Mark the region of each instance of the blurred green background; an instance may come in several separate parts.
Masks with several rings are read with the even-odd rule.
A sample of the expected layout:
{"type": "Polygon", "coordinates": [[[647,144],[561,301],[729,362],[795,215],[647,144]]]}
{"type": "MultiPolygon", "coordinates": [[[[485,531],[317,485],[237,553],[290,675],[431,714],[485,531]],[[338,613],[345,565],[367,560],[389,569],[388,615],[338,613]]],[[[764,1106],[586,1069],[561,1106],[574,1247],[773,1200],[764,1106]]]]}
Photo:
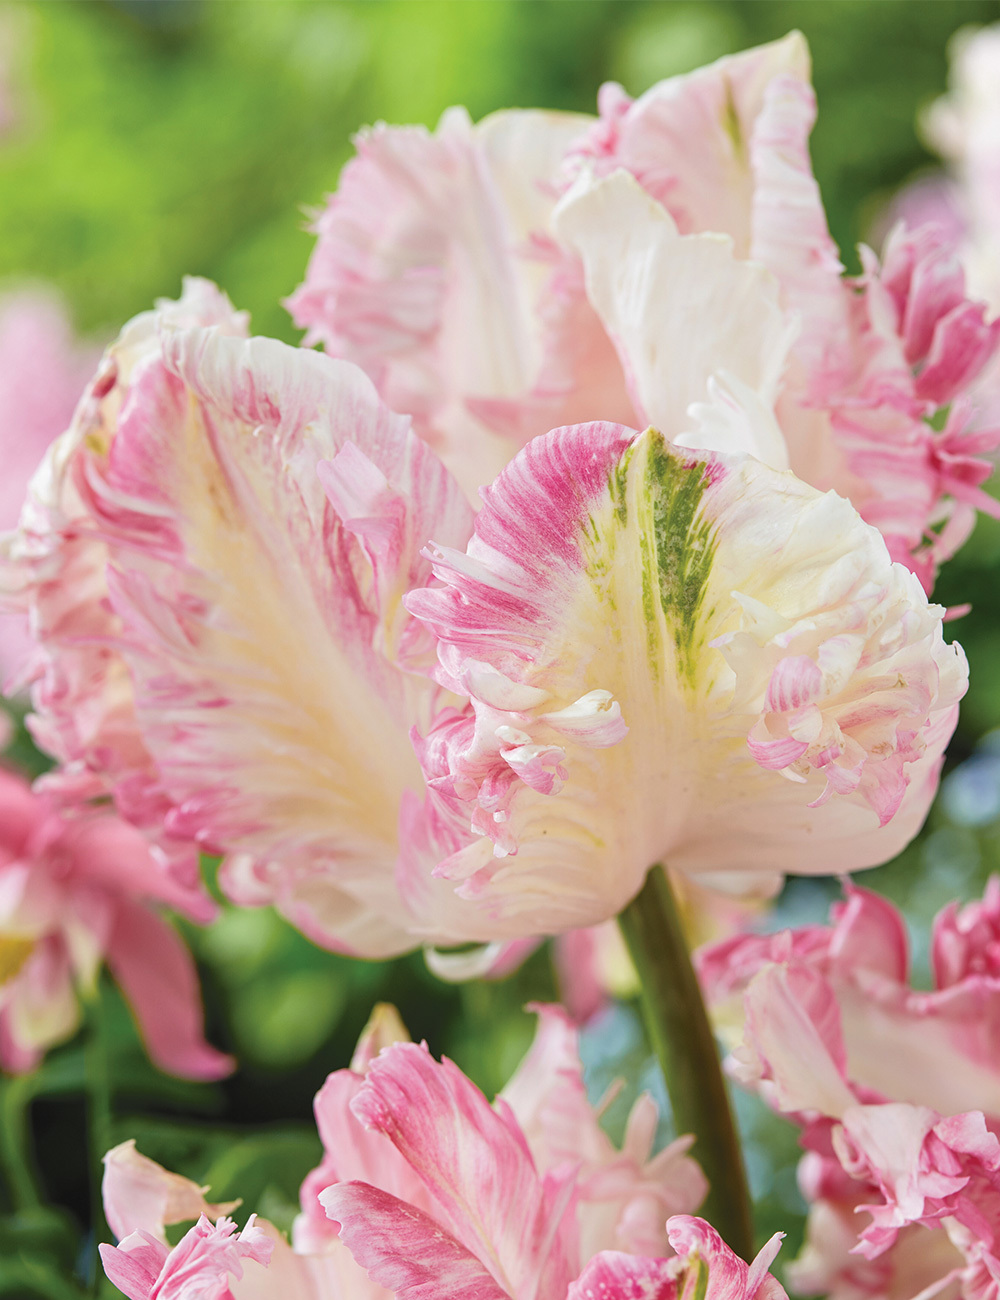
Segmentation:
{"type": "MultiPolygon", "coordinates": [[[[657,80],[799,27],[811,42],[820,111],[812,152],[832,228],[848,264],[888,196],[910,175],[935,165],[914,132],[917,111],[945,89],[947,41],[959,26],[1000,20],[996,0],[186,0],[46,0],[0,7],[0,72],[12,124],[0,141],[0,282],[45,279],[65,292],[79,330],[103,340],[158,296],[176,296],[184,272],[212,277],[252,316],[256,332],[299,340],[279,301],[300,282],[312,244],[305,216],[335,186],[355,129],[377,120],[434,124],[444,107],[464,102],[475,118],[508,105],[594,110],[597,85],[612,77],[637,94],[657,80]]],[[[524,1002],[554,995],[548,955],[541,951],[511,981],[454,988],[437,983],[418,956],[383,965],[347,961],[317,950],[269,912],[228,911],[210,932],[187,931],[201,959],[212,1039],[241,1055],[241,1070],[225,1084],[206,1086],[168,1081],[147,1065],[127,1012],[112,988],[104,986],[79,1039],[52,1054],[33,1079],[0,1087],[0,1129],[9,1133],[29,1117],[43,1208],[0,1216],[0,1295],[78,1297],[96,1282],[92,1148],[135,1135],[142,1150],[288,1227],[300,1178],[318,1157],[310,1101],[328,1070],[343,1066],[376,998],[396,1001],[415,1036],[452,1055],[490,1094],[506,1080],[532,1033],[524,1002]],[[106,1062],[112,1110],[88,1122],[86,1095],[95,1094],[94,1057],[106,1062]]],[[[973,684],[949,764],[955,770],[923,836],[901,859],[867,878],[907,907],[921,961],[927,917],[951,896],[970,897],[1000,862],[1000,753],[981,737],[1000,725],[1000,664],[997,659],[1000,526],[986,522],[942,577],[938,597],[947,604],[972,600],[974,612],[954,628],[970,654],[973,684]]],[[[794,1183],[794,1133],[759,1109],[741,1102],[762,1235],[788,1229],[787,1258],[796,1250],[801,1207],[794,1183]]],[[[630,1085],[608,1118],[614,1128],[640,1086],[659,1087],[633,1010],[619,1006],[585,1042],[594,1092],[620,1071],[630,1085]]],[[[801,880],[787,889],[777,916],[785,922],[821,918],[835,885],[801,880]]]]}

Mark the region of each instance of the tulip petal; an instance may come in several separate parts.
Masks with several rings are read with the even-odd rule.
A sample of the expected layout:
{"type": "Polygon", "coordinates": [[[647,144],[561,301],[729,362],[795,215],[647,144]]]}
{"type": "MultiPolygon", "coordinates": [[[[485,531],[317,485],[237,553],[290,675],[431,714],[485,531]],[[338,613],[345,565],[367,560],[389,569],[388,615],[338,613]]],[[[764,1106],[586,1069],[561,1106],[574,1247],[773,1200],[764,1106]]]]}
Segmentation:
{"type": "Polygon", "coordinates": [[[320,1197],[331,1219],[339,1225],[340,1237],[351,1251],[355,1259],[377,1284],[404,1300],[439,1300],[444,1296],[456,1300],[508,1300],[515,1293],[502,1289],[476,1256],[441,1228],[438,1222],[411,1205],[375,1187],[357,1181],[331,1186],[320,1197]]]}
{"type": "Polygon", "coordinates": [[[506,1294],[563,1294],[569,1281],[569,1245],[574,1226],[570,1199],[559,1194],[559,1176],[539,1177],[519,1128],[502,1102],[495,1111],[469,1080],[447,1059],[438,1064],[424,1047],[400,1043],[384,1051],[372,1066],[352,1108],[361,1121],[386,1135],[423,1181],[439,1207],[438,1218],[460,1244],[481,1260],[506,1294]]]}
{"type": "Polygon", "coordinates": [[[583,176],[555,213],[556,231],[583,258],[588,294],[619,351],[636,406],[645,420],[665,431],[682,435],[680,444],[748,452],[780,469],[788,467],[784,440],[771,412],[794,330],[778,303],[779,282],[760,264],[735,260],[732,238],[714,233],[680,235],[672,217],[624,170],[596,183],[583,176]],[[734,383],[741,395],[752,394],[758,399],[752,419],[738,403],[729,407],[730,414],[745,414],[741,427],[737,418],[721,419],[718,407],[725,401],[720,388],[734,383]],[[687,432],[692,422],[688,412],[694,402],[717,407],[708,437],[709,410],[704,412],[702,435],[687,432]]]}
{"type": "Polygon", "coordinates": [[[559,160],[587,120],[572,114],[520,111],[497,113],[474,127],[464,109],[449,109],[433,134],[420,127],[377,127],[357,137],[357,152],[317,225],[318,240],[304,283],[287,303],[298,325],[308,328],[307,342],[322,342],[329,353],[361,365],[391,408],[412,413],[418,430],[438,451],[474,500],[477,486],[494,478],[520,442],[555,423],[544,412],[566,395],[542,370],[546,360],[545,326],[537,312],[537,301],[551,273],[552,250],[536,244],[547,228],[559,160]]]}
{"type": "Polygon", "coordinates": [[[235,1060],[210,1046],[204,1039],[202,1006],[197,974],[190,952],[170,925],[147,908],[122,898],[119,903],[106,954],[107,963],[131,1007],[152,1060],[164,1071],[184,1077],[212,1080],[227,1076],[235,1067],[235,1060]]]}
{"type": "Polygon", "coordinates": [[[110,600],[121,621],[143,736],[173,803],[168,830],[243,859],[223,876],[242,898],[248,875],[263,893],[318,941],[380,955],[410,946],[392,880],[399,803],[404,791],[422,784],[406,733],[413,722],[430,714],[434,692],[424,678],[400,672],[396,660],[417,653],[399,597],[429,571],[419,552],[430,517],[460,542],[469,529],[470,511],[434,454],[380,404],[368,381],[353,367],[266,340],[238,340],[198,330],[169,332],[131,387],[102,476],[92,475],[93,503],[110,550],[110,600]]]}
{"type": "Polygon", "coordinates": [[[165,1242],[164,1226],[197,1219],[203,1214],[212,1219],[231,1213],[238,1201],[211,1205],[204,1200],[205,1188],[182,1176],[169,1171],[136,1150],[135,1140],[129,1140],[110,1150],[103,1158],[105,1168],[102,1183],[102,1195],[105,1214],[112,1232],[119,1240],[141,1230],[165,1242]]]}

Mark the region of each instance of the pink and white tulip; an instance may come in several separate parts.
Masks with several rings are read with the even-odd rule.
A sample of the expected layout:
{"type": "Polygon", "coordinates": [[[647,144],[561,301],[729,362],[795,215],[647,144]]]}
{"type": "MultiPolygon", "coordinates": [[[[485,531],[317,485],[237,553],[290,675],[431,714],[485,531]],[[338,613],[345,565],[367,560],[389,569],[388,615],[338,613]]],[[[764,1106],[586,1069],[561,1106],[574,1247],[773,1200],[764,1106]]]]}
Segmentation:
{"type": "MultiPolygon", "coordinates": [[[[533,1265],[527,1253],[534,1243],[541,1252],[551,1230],[551,1248],[571,1271],[603,1249],[653,1256],[669,1252],[663,1224],[670,1214],[696,1209],[707,1189],[698,1165],[685,1154],[691,1139],[682,1138],[651,1158],[658,1109],[647,1094],[635,1103],[620,1153],[601,1130],[584,1088],[575,1030],[559,1008],[541,1008],[534,1046],[491,1109],[476,1088],[448,1061],[438,1065],[421,1045],[396,1044],[372,1059],[362,1052],[349,1070],[332,1074],[316,1099],[316,1117],[327,1155],[303,1185],[303,1212],[296,1225],[295,1245],[313,1249],[336,1234],[330,1200],[363,1225],[363,1208],[374,1195],[391,1235],[391,1200],[414,1208],[469,1247],[495,1276],[492,1262],[527,1252],[517,1267],[546,1269],[541,1255],[533,1265]],[[466,1214],[488,1234],[471,1247],[462,1224],[466,1214]],[[482,1184],[490,1184],[491,1209],[476,1202],[482,1184]],[[457,1151],[466,1151],[461,1168],[448,1166],[457,1151]]],[[[339,1234],[353,1250],[351,1227],[339,1234]]]]}
{"type": "Polygon", "coordinates": [[[51,796],[33,793],[22,778],[0,769],[0,1066],[15,1073],[32,1069],[48,1048],[72,1035],[80,1020],[78,995],[92,992],[102,964],[106,963],[130,1006],[152,1059],[167,1072],[212,1080],[229,1072],[233,1062],[204,1041],[200,995],[194,964],[180,936],[156,911],[156,904],[176,908],[199,922],[209,919],[213,906],[199,890],[184,890],[158,866],[140,832],[106,811],[61,810],[51,796]]]}
{"type": "MultiPolygon", "coordinates": [[[[31,614],[39,643],[33,692],[35,737],[61,764],[48,786],[74,798],[112,795],[121,814],[145,832],[184,889],[195,883],[195,845],[225,856],[222,885],[237,903],[275,904],[314,940],[345,951],[380,957],[425,942],[510,941],[597,924],[617,914],[665,853],[677,869],[746,892],[766,892],[802,865],[804,840],[822,842],[808,869],[854,869],[887,859],[912,836],[925,814],[965,680],[964,658],[941,640],[940,614],[850,507],[750,458],[679,450],[661,435],[600,424],[559,430],[525,448],[489,491],[476,523],[462,493],[431,449],[385,406],[356,366],[244,334],[245,322],[212,285],[190,281],[183,298],[129,324],[35,478],[18,532],[7,538],[3,585],[31,614]]],[[[725,326],[691,355],[732,375],[729,416],[753,423],[786,341],[769,284],[718,241],[677,235],[666,214],[649,213],[682,298],[701,283],[725,326]]],[[[611,184],[652,204],[626,176],[611,184]]]]}
{"type": "Polygon", "coordinates": [[[684,445],[750,453],[824,490],[834,487],[884,533],[893,557],[914,568],[929,591],[938,565],[966,540],[976,508],[995,509],[980,490],[997,437],[972,430],[975,413],[962,402],[942,432],[941,409],[970,391],[997,349],[997,329],[966,296],[957,264],[941,293],[941,258],[921,252],[908,277],[901,277],[899,239],[887,248],[882,268],[867,251],[865,276],[845,281],[809,161],[808,140],[816,112],[806,44],[798,33],[658,84],[634,102],[614,84],[601,89],[597,120],[536,113],[500,113],[473,127],[461,110],[449,110],[436,132],[382,126],[359,138],[358,153],[317,224],[319,240],[304,283],[288,303],[310,341],[362,365],[392,407],[409,413],[470,491],[486,483],[519,446],[557,424],[586,418],[654,425],[684,445]],[[740,328],[741,304],[757,298],[755,329],[740,328]],[[728,256],[742,267],[741,280],[716,274],[728,256]]]}
{"type": "Polygon", "coordinates": [[[699,953],[699,968],[708,999],[731,1021],[735,996],[743,996],[743,1041],[732,1056],[733,1073],[803,1125],[800,1183],[811,1205],[806,1249],[790,1275],[803,1293],[828,1292],[840,1300],[862,1295],[900,1295],[956,1286],[964,1297],[995,1294],[1000,1262],[1000,1084],[996,1035],[1000,996],[995,957],[999,888],[993,881],[983,902],[946,908],[935,921],[933,945],[934,991],[920,993],[909,986],[906,928],[894,907],[874,894],[849,886],[847,901],[834,907],[833,924],[770,936],[742,936],[699,953]]]}

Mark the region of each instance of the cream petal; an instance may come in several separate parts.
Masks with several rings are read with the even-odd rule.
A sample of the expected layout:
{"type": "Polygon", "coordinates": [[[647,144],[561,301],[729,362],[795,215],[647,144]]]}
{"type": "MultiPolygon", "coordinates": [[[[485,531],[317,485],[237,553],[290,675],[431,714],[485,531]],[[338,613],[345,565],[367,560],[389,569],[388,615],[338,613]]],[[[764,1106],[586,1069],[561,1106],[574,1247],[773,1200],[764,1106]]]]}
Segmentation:
{"type": "Polygon", "coordinates": [[[583,175],[556,210],[556,231],[583,259],[588,293],[618,351],[638,409],[646,420],[687,445],[753,454],[778,468],[788,467],[784,441],[771,414],[788,349],[798,326],[780,308],[778,282],[761,264],[736,260],[732,239],[714,232],[681,236],[672,217],[626,172],[620,171],[601,181],[583,175]],[[698,420],[703,439],[690,429],[689,408],[696,402],[706,405],[698,420]],[[744,392],[753,394],[758,407],[751,416],[739,398],[744,392]],[[708,430],[713,418],[726,432],[708,430]]]}

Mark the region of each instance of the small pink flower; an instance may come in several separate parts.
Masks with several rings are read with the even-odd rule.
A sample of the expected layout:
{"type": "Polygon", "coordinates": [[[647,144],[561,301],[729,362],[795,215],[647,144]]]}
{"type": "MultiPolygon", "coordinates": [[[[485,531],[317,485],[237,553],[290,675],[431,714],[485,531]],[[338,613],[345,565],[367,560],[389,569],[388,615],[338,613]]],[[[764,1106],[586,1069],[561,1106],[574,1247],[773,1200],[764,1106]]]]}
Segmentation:
{"type": "Polygon", "coordinates": [[[888,1294],[903,1296],[955,1286],[966,1300],[996,1293],[1000,1245],[1000,1080],[997,1026],[1000,1021],[1000,980],[995,963],[999,886],[991,881],[983,902],[945,908],[935,921],[932,955],[936,988],[926,993],[910,988],[906,930],[897,910],[876,895],[849,885],[846,902],[834,906],[833,924],[768,936],[740,936],[701,951],[697,961],[707,996],[721,1009],[743,998],[743,1040],[731,1057],[732,1073],[803,1126],[800,1184],[810,1206],[806,1250],[793,1268],[795,1288],[807,1294],[828,1292],[838,1300],[888,1294]]]}
{"type": "Polygon", "coordinates": [[[202,1216],[172,1250],[145,1231],[140,1230],[126,1237],[115,1247],[101,1244],[100,1251],[107,1276],[130,1300],[239,1300],[240,1288],[232,1289],[254,1265],[267,1267],[274,1243],[251,1216],[242,1232],[231,1219],[221,1218],[215,1223],[202,1216]]]}
{"type": "Polygon", "coordinates": [[[211,903],[199,889],[184,890],[160,867],[140,833],[107,811],[61,809],[50,796],[33,793],[23,779],[0,769],[0,1065],[13,1072],[31,1069],[49,1047],[71,1035],[79,1022],[78,992],[92,989],[103,961],[107,964],[135,1015],[151,1057],[163,1070],[196,1078],[218,1078],[231,1070],[232,1061],[204,1042],[199,990],[193,961],[178,934],[154,909],[162,903],[204,922],[211,914],[211,903]]]}

